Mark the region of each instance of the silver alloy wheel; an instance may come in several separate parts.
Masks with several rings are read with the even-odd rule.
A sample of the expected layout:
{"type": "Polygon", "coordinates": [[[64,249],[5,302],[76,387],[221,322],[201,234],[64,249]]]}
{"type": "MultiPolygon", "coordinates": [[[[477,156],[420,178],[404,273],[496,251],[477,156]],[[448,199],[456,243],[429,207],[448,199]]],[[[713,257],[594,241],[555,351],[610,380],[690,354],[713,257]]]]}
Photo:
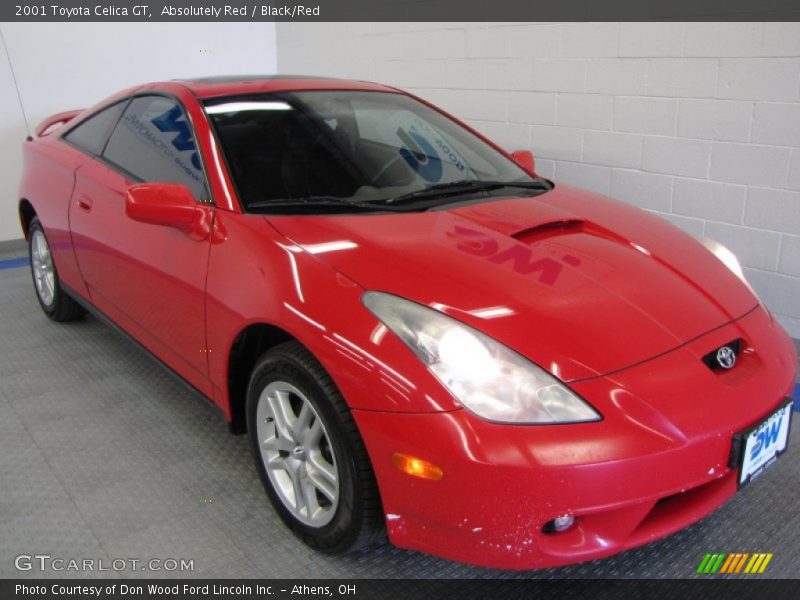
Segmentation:
{"type": "Polygon", "coordinates": [[[55,273],[48,243],[42,231],[36,228],[32,233],[31,248],[31,266],[33,273],[34,281],[37,293],[42,303],[48,308],[52,306],[55,298],[55,273]]]}
{"type": "Polygon", "coordinates": [[[313,527],[322,527],[330,522],[336,513],[339,497],[339,476],[333,449],[325,426],[311,403],[301,391],[287,382],[275,381],[266,386],[259,397],[256,412],[257,432],[261,457],[271,484],[283,503],[297,520],[313,527]]]}

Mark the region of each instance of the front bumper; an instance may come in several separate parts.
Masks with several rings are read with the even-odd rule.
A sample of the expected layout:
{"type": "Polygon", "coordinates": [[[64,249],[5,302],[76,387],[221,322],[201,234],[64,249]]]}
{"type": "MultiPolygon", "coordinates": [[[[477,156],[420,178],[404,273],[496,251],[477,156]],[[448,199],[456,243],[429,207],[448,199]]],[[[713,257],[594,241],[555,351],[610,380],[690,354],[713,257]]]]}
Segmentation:
{"type": "Polygon", "coordinates": [[[473,564],[510,569],[542,568],[601,558],[663,537],[694,523],[726,502],[737,490],[737,470],[728,467],[732,435],[767,415],[790,393],[794,382],[795,352],[789,339],[760,308],[741,320],[662,357],[615,374],[570,385],[605,415],[602,422],[551,426],[515,426],[487,423],[464,410],[442,413],[412,414],[353,411],[373,462],[387,518],[388,534],[394,544],[473,564]],[[698,360],[712,348],[740,336],[748,342],[749,354],[743,355],[739,368],[721,374],[713,373],[698,360]],[[393,452],[403,452],[435,463],[445,471],[440,482],[412,478],[390,465],[393,452]],[[544,533],[543,526],[553,518],[567,514],[576,515],[576,525],[563,533],[544,533]]]}

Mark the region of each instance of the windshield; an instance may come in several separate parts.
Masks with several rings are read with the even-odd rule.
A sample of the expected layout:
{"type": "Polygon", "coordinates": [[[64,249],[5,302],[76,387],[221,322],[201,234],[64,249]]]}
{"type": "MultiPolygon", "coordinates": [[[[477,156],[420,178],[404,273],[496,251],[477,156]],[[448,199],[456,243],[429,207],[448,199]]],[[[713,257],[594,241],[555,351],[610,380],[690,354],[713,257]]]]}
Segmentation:
{"type": "Polygon", "coordinates": [[[395,93],[340,91],[304,91],[231,97],[206,102],[205,110],[219,140],[244,209],[249,212],[332,212],[369,209],[422,210],[477,194],[482,198],[494,194],[542,192],[549,188],[545,182],[531,177],[515,163],[465,129],[435,110],[407,96],[395,93]]]}

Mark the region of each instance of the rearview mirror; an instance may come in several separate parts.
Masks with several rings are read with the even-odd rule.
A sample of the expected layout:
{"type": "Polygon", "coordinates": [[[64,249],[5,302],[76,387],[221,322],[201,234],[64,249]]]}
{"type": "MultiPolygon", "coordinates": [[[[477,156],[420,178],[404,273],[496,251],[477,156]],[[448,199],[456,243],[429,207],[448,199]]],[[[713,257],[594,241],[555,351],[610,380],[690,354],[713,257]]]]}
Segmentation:
{"type": "Polygon", "coordinates": [[[210,231],[210,211],[198,204],[190,190],[185,185],[170,183],[142,183],[128,187],[125,203],[125,212],[128,217],[139,222],[170,227],[181,230],[194,239],[204,239],[210,231]]]}
{"type": "Polygon", "coordinates": [[[511,153],[512,159],[520,166],[530,174],[535,174],[535,161],[532,152],[528,150],[518,150],[511,153]]]}

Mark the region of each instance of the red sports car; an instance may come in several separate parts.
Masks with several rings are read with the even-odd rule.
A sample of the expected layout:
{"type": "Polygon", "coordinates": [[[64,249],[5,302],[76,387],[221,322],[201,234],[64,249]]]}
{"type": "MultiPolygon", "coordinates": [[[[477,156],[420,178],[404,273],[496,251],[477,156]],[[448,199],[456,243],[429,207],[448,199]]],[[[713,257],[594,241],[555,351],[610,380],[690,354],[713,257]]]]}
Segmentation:
{"type": "Polygon", "coordinates": [[[128,89],[89,109],[53,115],[25,144],[19,211],[30,249],[34,285],[43,311],[56,322],[76,319],[88,310],[117,326],[220,408],[234,432],[248,432],[260,477],[276,511],[295,534],[320,551],[336,553],[360,548],[386,530],[392,543],[469,563],[506,568],[537,568],[600,558],[668,535],[711,513],[773,462],[787,447],[796,361],[794,345],[747,284],[735,256],[717,243],[692,237],[661,219],[617,201],[538,177],[530,152],[507,153],[472,129],[421,99],[385,85],[329,79],[279,76],[200,79],[150,84],[128,89]]]}

